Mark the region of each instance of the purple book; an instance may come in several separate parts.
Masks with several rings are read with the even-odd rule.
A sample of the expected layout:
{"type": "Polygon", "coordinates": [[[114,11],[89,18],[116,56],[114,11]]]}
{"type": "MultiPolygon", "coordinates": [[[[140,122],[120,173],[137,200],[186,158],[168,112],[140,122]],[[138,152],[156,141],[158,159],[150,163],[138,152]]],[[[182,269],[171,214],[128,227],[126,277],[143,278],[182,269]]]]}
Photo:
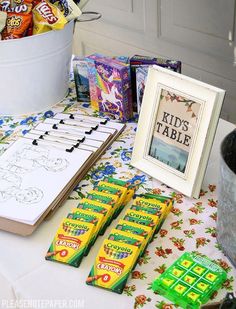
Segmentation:
{"type": "Polygon", "coordinates": [[[109,59],[95,59],[96,79],[96,83],[98,102],[99,111],[104,114],[105,114],[114,119],[124,122],[128,120],[132,117],[132,112],[130,98],[130,81],[129,66],[118,62],[117,60],[109,59]]]}
{"type": "Polygon", "coordinates": [[[153,57],[138,55],[134,55],[134,56],[130,58],[130,62],[131,76],[132,91],[133,107],[134,111],[137,111],[137,102],[136,81],[136,68],[144,65],[146,66],[153,65],[158,65],[174,71],[180,73],[181,73],[181,61],[171,60],[158,57],[153,57]]]}

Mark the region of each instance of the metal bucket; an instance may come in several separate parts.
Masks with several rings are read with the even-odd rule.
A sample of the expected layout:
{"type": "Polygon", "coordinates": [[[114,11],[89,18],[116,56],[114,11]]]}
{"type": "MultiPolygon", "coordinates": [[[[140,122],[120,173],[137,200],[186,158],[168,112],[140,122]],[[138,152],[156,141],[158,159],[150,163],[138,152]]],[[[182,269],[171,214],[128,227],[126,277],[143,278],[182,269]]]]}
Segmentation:
{"type": "Polygon", "coordinates": [[[225,137],[221,145],[220,172],[219,191],[218,213],[217,218],[217,239],[222,248],[224,252],[230,259],[236,268],[236,129],[225,137]]]}
{"type": "MultiPolygon", "coordinates": [[[[66,96],[68,89],[70,64],[72,53],[72,48],[73,34],[75,21],[71,21],[61,30],[48,32],[19,39],[0,41],[0,115],[16,115],[41,111],[50,107],[60,101],[66,96]]],[[[81,19],[81,21],[89,21],[97,19],[102,16],[95,12],[83,12],[82,16],[87,15],[95,15],[91,18],[81,19]]]]}

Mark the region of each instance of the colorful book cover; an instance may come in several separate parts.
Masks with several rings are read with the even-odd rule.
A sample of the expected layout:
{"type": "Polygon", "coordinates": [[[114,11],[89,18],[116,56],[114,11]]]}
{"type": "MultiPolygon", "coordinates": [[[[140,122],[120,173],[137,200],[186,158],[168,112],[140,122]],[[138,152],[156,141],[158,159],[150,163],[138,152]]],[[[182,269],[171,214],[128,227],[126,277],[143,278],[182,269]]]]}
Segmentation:
{"type": "Polygon", "coordinates": [[[148,66],[139,66],[141,67],[137,67],[136,72],[136,84],[137,102],[137,112],[140,113],[142,103],[145,87],[148,71],[148,66]]]}
{"type": "Polygon", "coordinates": [[[136,69],[139,67],[143,66],[158,65],[174,71],[180,73],[181,73],[181,61],[176,60],[172,60],[159,57],[155,57],[138,55],[134,55],[134,56],[130,58],[131,81],[132,85],[132,95],[133,105],[134,111],[137,111],[137,101],[136,80],[136,69]]]}
{"type": "Polygon", "coordinates": [[[130,88],[131,86],[130,81],[129,66],[118,62],[114,60],[110,59],[100,59],[96,60],[95,59],[96,78],[97,93],[99,110],[101,113],[105,114],[114,119],[116,119],[124,122],[128,120],[132,117],[130,105],[130,88]]]}
{"type": "Polygon", "coordinates": [[[73,61],[73,66],[75,85],[76,93],[78,102],[90,102],[90,96],[88,70],[88,63],[86,59],[84,58],[74,56],[73,61]]]}

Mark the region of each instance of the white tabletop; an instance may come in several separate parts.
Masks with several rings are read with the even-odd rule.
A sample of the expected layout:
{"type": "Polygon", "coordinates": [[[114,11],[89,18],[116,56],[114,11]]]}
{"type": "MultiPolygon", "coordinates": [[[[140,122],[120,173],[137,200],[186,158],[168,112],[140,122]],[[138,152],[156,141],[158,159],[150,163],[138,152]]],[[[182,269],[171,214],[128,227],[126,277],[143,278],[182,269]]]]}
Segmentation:
{"type": "MultiPolygon", "coordinates": [[[[91,250],[88,256],[84,258],[79,268],[75,268],[67,265],[46,261],[44,257],[62,218],[66,216],[69,211],[72,207],[77,205],[78,201],[68,200],[56,213],[50,221],[43,222],[37,230],[29,237],[23,237],[2,231],[0,233],[0,308],[10,308],[11,301],[15,300],[20,308],[83,308],[90,309],[94,308],[98,309],[115,308],[124,309],[133,308],[134,304],[134,299],[124,294],[120,295],[101,289],[86,285],[85,281],[88,275],[102,241],[109,232],[111,228],[115,226],[115,222],[113,222],[107,231],[104,236],[98,238],[94,246],[91,250]],[[28,301],[24,306],[23,300],[28,301]]],[[[207,184],[211,183],[212,179],[216,180],[216,174],[219,169],[219,149],[221,141],[228,133],[234,129],[233,125],[223,120],[220,120],[204,181],[207,184]]],[[[153,308],[147,303],[144,308],[153,308]]],[[[146,292],[146,285],[143,291],[146,292]]]]}

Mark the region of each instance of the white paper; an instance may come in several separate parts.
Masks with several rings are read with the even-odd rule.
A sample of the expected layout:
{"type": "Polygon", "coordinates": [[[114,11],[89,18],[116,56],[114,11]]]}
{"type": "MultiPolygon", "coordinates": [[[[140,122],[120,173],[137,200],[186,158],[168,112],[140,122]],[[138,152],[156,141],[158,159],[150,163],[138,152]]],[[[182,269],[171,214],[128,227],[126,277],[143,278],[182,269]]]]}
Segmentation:
{"type": "Polygon", "coordinates": [[[90,156],[92,152],[76,149],[71,153],[56,148],[52,146],[36,146],[32,145],[32,140],[21,138],[12,144],[0,158],[0,216],[32,225],[36,222],[41,215],[51,204],[68,183],[83,165],[90,156]]]}
{"type": "Polygon", "coordinates": [[[42,123],[38,125],[37,125],[34,130],[31,130],[32,132],[36,130],[44,132],[42,134],[46,132],[46,131],[55,136],[59,136],[66,137],[66,138],[75,140],[79,139],[83,139],[85,136],[84,132],[83,134],[73,131],[75,132],[67,131],[69,130],[57,129],[53,129],[52,125],[50,124],[42,123]]]}

